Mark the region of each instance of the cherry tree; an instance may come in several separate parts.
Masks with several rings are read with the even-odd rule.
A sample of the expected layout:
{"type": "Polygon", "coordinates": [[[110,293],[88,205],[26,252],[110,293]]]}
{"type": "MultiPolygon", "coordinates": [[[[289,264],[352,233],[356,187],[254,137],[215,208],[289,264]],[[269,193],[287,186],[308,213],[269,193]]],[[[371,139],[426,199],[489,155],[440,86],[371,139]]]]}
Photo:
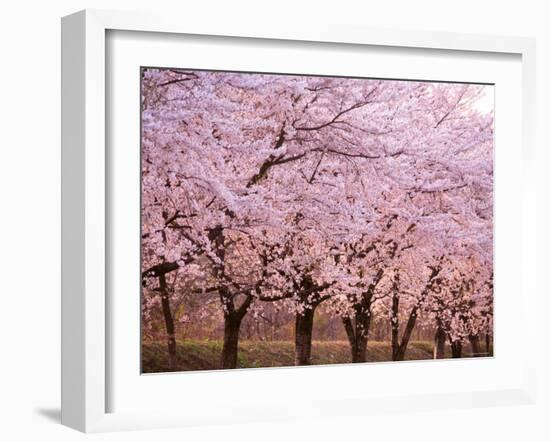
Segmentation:
{"type": "MultiPolygon", "coordinates": [[[[392,300],[392,325],[402,306],[410,312],[402,340],[394,349],[395,357],[402,359],[418,314],[438,285],[443,257],[463,243],[477,244],[477,253],[491,258],[492,196],[492,116],[479,113],[473,105],[483,90],[473,85],[213,72],[145,68],[142,73],[142,250],[145,317],[161,301],[171,366],[175,366],[176,335],[173,305],[197,289],[207,300],[217,296],[224,318],[224,341],[221,368],[236,368],[240,325],[248,312],[276,303],[295,315],[296,365],[310,364],[313,320],[316,308],[322,303],[343,318],[354,362],[365,362],[370,321],[376,305],[392,300]]],[[[478,296],[491,297],[489,289],[478,296]]]]}

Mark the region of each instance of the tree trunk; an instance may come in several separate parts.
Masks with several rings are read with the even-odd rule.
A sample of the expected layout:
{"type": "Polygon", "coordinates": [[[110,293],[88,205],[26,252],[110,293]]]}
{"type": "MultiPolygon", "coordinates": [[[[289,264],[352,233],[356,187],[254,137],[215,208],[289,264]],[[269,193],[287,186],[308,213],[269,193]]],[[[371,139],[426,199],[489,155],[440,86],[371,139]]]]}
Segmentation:
{"type": "Polygon", "coordinates": [[[356,303],[353,307],[354,314],[353,321],[351,317],[341,318],[350,344],[351,356],[351,362],[356,363],[367,362],[367,347],[371,322],[371,307],[372,291],[363,295],[363,298],[360,303],[356,303]]]}
{"type": "Polygon", "coordinates": [[[301,313],[296,313],[295,338],[295,365],[311,365],[311,348],[312,342],[313,320],[316,306],[307,308],[301,313]]]}
{"type": "Polygon", "coordinates": [[[352,362],[354,362],[354,357],[357,351],[356,346],[357,344],[355,339],[355,335],[353,323],[350,317],[343,317],[342,320],[350,346],[352,362]]]}
{"type": "Polygon", "coordinates": [[[416,323],[418,306],[416,304],[412,309],[410,314],[400,343],[392,356],[394,361],[403,361],[407,347],[411,337],[416,323]]]}
{"type": "Polygon", "coordinates": [[[357,344],[355,354],[352,355],[352,363],[361,363],[366,362],[367,339],[367,337],[363,336],[361,332],[359,332],[356,338],[357,344]]]}
{"type": "Polygon", "coordinates": [[[325,300],[329,297],[321,295],[322,291],[330,286],[326,284],[317,285],[310,274],[305,274],[299,286],[300,294],[299,293],[300,300],[305,306],[303,311],[296,314],[295,329],[295,365],[311,365],[311,354],[312,338],[314,315],[316,308],[325,300]]]}
{"type": "Polygon", "coordinates": [[[379,269],[373,280],[369,285],[366,291],[362,293],[360,297],[356,299],[353,308],[354,315],[353,320],[350,317],[342,318],[343,323],[350,345],[352,360],[353,363],[362,363],[367,361],[367,351],[368,339],[371,323],[371,309],[374,292],[384,273],[384,269],[379,269]]]}
{"type": "Polygon", "coordinates": [[[482,352],[481,351],[480,340],[478,335],[471,335],[470,334],[469,339],[471,345],[472,353],[472,357],[478,357],[483,356],[482,352]]]}
{"type": "Polygon", "coordinates": [[[445,359],[445,348],[446,336],[445,332],[441,326],[438,326],[435,334],[434,341],[434,346],[433,359],[445,359]]]}
{"type": "MultiPolygon", "coordinates": [[[[417,312],[419,308],[420,302],[413,306],[410,313],[401,338],[399,342],[399,274],[396,274],[392,286],[392,313],[391,322],[392,356],[392,361],[403,361],[405,356],[406,350],[414,330],[417,318],[417,312]]],[[[433,270],[429,281],[421,295],[422,300],[426,295],[431,286],[433,279],[437,274],[438,271],[433,270]]]]}
{"type": "Polygon", "coordinates": [[[350,317],[342,319],[350,345],[352,363],[359,363],[366,362],[369,321],[367,320],[362,324],[360,319],[358,320],[356,315],[355,323],[355,327],[350,317]]]}
{"type": "Polygon", "coordinates": [[[166,329],[168,353],[168,365],[169,371],[173,371],[177,369],[176,345],[175,334],[175,326],[171,310],[165,274],[163,273],[159,275],[159,281],[161,297],[161,303],[166,329]]]}
{"type": "Polygon", "coordinates": [[[394,279],[394,287],[392,291],[392,304],[391,327],[391,334],[392,356],[392,360],[396,361],[399,355],[399,316],[398,318],[399,310],[399,296],[396,285],[394,279]]]}
{"type": "Polygon", "coordinates": [[[485,344],[487,356],[491,356],[492,355],[491,340],[491,336],[488,332],[485,336],[485,344]]]}
{"type": "Polygon", "coordinates": [[[239,332],[241,323],[241,319],[237,314],[234,313],[230,314],[226,314],[224,318],[224,339],[222,352],[221,369],[233,369],[237,367],[238,342],[239,338],[239,332]]]}
{"type": "Polygon", "coordinates": [[[462,342],[460,341],[452,341],[451,339],[451,347],[452,357],[455,358],[461,358],[462,356],[462,342]]]}
{"type": "Polygon", "coordinates": [[[239,307],[235,306],[235,298],[225,286],[219,287],[220,299],[225,308],[224,319],[224,341],[222,350],[221,365],[221,369],[232,369],[237,368],[237,361],[239,334],[242,321],[248,310],[253,300],[252,294],[248,293],[239,307]]]}
{"type": "MultiPolygon", "coordinates": [[[[417,314],[422,302],[433,288],[441,269],[439,265],[431,267],[431,274],[420,296],[420,298],[411,310],[400,342],[399,344],[397,335],[398,331],[398,322],[396,327],[392,324],[396,329],[392,329],[392,355],[394,361],[400,361],[404,360],[406,350],[411,337],[414,330],[417,318],[417,314]]],[[[394,280],[394,285],[393,289],[395,294],[398,287],[399,278],[394,280]]],[[[392,308],[398,309],[398,303],[396,307],[392,304],[392,308]]],[[[395,298],[399,299],[394,294],[394,303],[395,305],[395,298]]]]}

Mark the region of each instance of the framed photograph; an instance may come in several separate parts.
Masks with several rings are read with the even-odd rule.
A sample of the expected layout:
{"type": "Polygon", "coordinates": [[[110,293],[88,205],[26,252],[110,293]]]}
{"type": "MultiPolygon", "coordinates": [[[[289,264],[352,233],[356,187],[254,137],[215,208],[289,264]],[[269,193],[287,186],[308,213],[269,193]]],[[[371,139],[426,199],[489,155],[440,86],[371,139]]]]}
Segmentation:
{"type": "Polygon", "coordinates": [[[96,10],[79,12],[62,20],[62,352],[62,423],[84,432],[377,413],[533,402],[535,386],[534,348],[536,292],[534,281],[534,176],[531,163],[534,138],[534,40],[519,38],[307,26],[301,27],[177,18],[96,10]]]}

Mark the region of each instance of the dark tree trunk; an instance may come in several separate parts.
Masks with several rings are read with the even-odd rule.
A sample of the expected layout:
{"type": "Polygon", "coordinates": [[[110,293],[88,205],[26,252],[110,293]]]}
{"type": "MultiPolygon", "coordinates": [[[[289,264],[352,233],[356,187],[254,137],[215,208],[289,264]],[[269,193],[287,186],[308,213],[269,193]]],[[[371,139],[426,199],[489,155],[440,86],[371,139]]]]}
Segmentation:
{"type": "Polygon", "coordinates": [[[474,357],[478,357],[483,356],[482,352],[481,351],[480,340],[478,335],[471,335],[470,334],[469,339],[471,345],[472,355],[474,357]]]}
{"type": "MultiPolygon", "coordinates": [[[[392,355],[394,361],[400,361],[404,360],[407,347],[415,327],[418,311],[422,302],[433,288],[437,280],[437,277],[441,270],[440,265],[431,268],[431,273],[428,281],[421,294],[418,302],[412,308],[401,339],[401,343],[397,344],[398,338],[394,337],[396,331],[392,330],[392,346],[394,350],[392,355]]],[[[398,279],[394,280],[395,284],[394,289],[398,289],[398,279]]]]}
{"type": "Polygon", "coordinates": [[[359,363],[366,362],[368,338],[368,333],[370,326],[370,320],[366,314],[355,313],[355,325],[352,319],[348,317],[342,319],[350,345],[352,363],[359,363]]]}
{"type": "Polygon", "coordinates": [[[492,355],[491,336],[488,332],[485,336],[485,345],[487,356],[488,356],[492,355]]]}
{"type": "Polygon", "coordinates": [[[237,367],[238,343],[241,318],[235,313],[225,315],[224,320],[224,339],[222,352],[221,369],[233,369],[237,367]]]}
{"type": "MultiPolygon", "coordinates": [[[[237,308],[235,304],[235,296],[227,286],[222,284],[218,289],[220,301],[223,307],[224,313],[224,339],[220,364],[222,369],[233,369],[237,367],[237,360],[239,333],[242,320],[248,309],[252,301],[251,295],[247,294],[241,306],[237,308]]],[[[225,271],[225,241],[224,226],[218,225],[208,230],[208,237],[222,265],[214,265],[214,277],[222,279],[225,271]]]]}
{"type": "Polygon", "coordinates": [[[392,305],[391,328],[392,358],[393,361],[400,361],[404,360],[406,350],[414,329],[416,320],[418,305],[413,306],[406,324],[401,341],[399,339],[399,274],[395,274],[392,287],[392,305]]]}
{"type": "Polygon", "coordinates": [[[357,344],[355,339],[355,335],[353,323],[350,317],[343,317],[342,320],[350,346],[352,361],[353,363],[354,361],[354,356],[357,351],[357,347],[356,349],[357,344]]]}
{"type": "Polygon", "coordinates": [[[354,318],[343,318],[343,322],[350,345],[352,360],[353,363],[362,363],[367,361],[367,351],[368,339],[371,323],[371,309],[374,292],[384,273],[384,269],[380,269],[367,289],[353,306],[354,318]]]}
{"type": "Polygon", "coordinates": [[[397,361],[399,356],[399,319],[398,315],[399,311],[399,297],[396,284],[394,279],[394,286],[392,292],[392,304],[391,327],[391,334],[392,356],[392,360],[397,361]]]}
{"type": "Polygon", "coordinates": [[[314,306],[305,309],[302,313],[296,313],[295,334],[295,365],[311,365],[311,355],[312,337],[314,313],[316,306],[314,306]]]}
{"type": "Polygon", "coordinates": [[[168,353],[168,367],[170,371],[176,370],[177,368],[176,346],[175,333],[175,327],[173,317],[171,310],[165,274],[161,273],[159,276],[159,281],[161,297],[161,303],[166,329],[168,353]]]}
{"type": "Polygon", "coordinates": [[[446,335],[444,329],[440,326],[438,326],[435,333],[434,342],[434,348],[433,359],[445,359],[445,349],[446,335]]]}
{"type": "Polygon", "coordinates": [[[462,356],[462,342],[460,341],[452,341],[451,339],[451,347],[452,357],[455,358],[461,358],[462,356]]]}
{"type": "Polygon", "coordinates": [[[352,363],[361,363],[366,362],[367,351],[367,346],[368,340],[367,336],[363,336],[364,332],[358,331],[356,338],[357,344],[355,353],[352,356],[352,363]]]}
{"type": "Polygon", "coordinates": [[[251,304],[253,299],[251,294],[246,295],[241,305],[237,308],[235,305],[235,300],[227,288],[222,286],[219,290],[221,302],[225,306],[224,321],[224,341],[222,350],[221,365],[221,369],[232,369],[237,368],[238,342],[241,323],[251,304]]]}
{"type": "Polygon", "coordinates": [[[330,284],[323,284],[319,285],[315,283],[310,274],[305,274],[301,282],[296,288],[300,290],[299,296],[301,301],[305,306],[303,311],[296,314],[295,327],[295,365],[311,365],[311,355],[313,324],[315,311],[318,306],[329,297],[326,295],[322,296],[321,292],[330,286],[330,284]]]}
{"type": "Polygon", "coordinates": [[[393,361],[403,361],[405,356],[406,350],[414,329],[417,317],[417,313],[418,307],[414,306],[412,309],[410,314],[402,336],[401,341],[397,347],[393,355],[393,361]]]}

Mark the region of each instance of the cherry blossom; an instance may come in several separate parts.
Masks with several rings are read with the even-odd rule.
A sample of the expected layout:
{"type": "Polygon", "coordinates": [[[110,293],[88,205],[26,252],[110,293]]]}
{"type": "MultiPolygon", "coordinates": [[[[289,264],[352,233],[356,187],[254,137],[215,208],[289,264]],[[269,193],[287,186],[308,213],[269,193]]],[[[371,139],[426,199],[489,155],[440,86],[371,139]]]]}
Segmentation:
{"type": "Polygon", "coordinates": [[[475,348],[482,334],[492,334],[493,115],[481,112],[475,105],[491,87],[465,84],[238,73],[149,68],[142,70],[142,316],[145,330],[165,336],[174,369],[177,324],[193,320],[190,315],[177,313],[179,305],[194,299],[193,318],[215,314],[224,320],[224,343],[221,368],[236,368],[240,326],[246,314],[261,315],[262,309],[277,307],[295,316],[296,365],[310,364],[313,321],[318,306],[339,317],[349,339],[352,362],[366,362],[369,331],[373,317],[386,317],[391,328],[394,360],[402,360],[416,325],[435,329],[439,340],[447,338],[458,356],[457,346],[467,341],[475,348]],[[164,331],[155,326],[162,311],[164,331]]]}

